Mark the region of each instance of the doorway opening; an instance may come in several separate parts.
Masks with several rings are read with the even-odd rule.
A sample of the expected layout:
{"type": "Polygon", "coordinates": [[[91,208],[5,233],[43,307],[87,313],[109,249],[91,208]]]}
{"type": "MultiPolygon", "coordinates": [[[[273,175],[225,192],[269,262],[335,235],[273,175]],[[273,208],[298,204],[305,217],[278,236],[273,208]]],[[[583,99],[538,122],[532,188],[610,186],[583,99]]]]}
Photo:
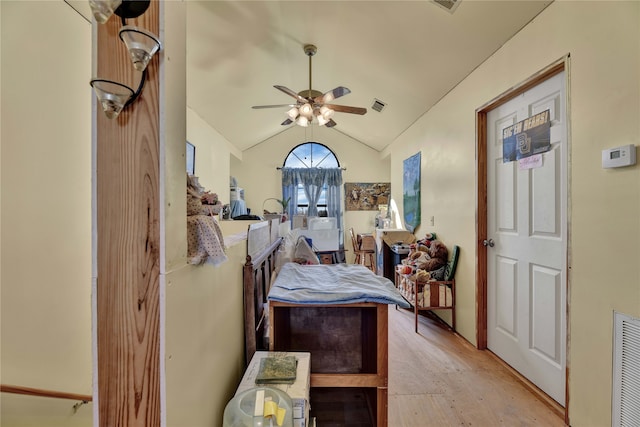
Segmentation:
{"type": "MultiPolygon", "coordinates": [[[[490,274],[488,266],[491,261],[489,255],[493,242],[489,225],[491,216],[488,200],[491,196],[492,189],[489,180],[490,168],[494,167],[488,159],[489,149],[490,122],[489,113],[497,108],[522,95],[562,72],[566,71],[565,80],[568,76],[569,54],[529,78],[517,86],[510,89],[487,103],[476,110],[477,159],[477,175],[476,179],[477,189],[477,223],[476,227],[477,245],[476,285],[477,307],[476,319],[477,323],[476,337],[478,349],[489,350],[488,326],[490,322],[488,309],[490,305],[489,296],[489,282],[490,274]]],[[[567,425],[569,421],[568,414],[568,369],[565,369],[564,376],[565,383],[564,408],[523,376],[524,380],[529,383],[531,390],[551,406],[563,415],[567,425]]],[[[568,302],[565,306],[560,308],[566,315],[566,333],[563,338],[566,346],[569,337],[568,302]]],[[[568,257],[564,274],[565,291],[568,295],[569,280],[568,275],[568,257]]],[[[567,237],[567,246],[564,254],[565,258],[569,251],[569,242],[567,237]]],[[[569,213],[567,208],[565,226],[568,227],[569,213]]],[[[569,185],[568,180],[566,184],[567,200],[569,195],[569,185]]],[[[567,124],[567,144],[569,144],[569,128],[567,124]]],[[[569,161],[565,159],[566,167],[570,167],[569,161]]],[[[569,117],[567,102],[566,117],[569,117]]],[[[568,84],[564,92],[568,93],[568,84]]],[[[566,364],[566,353],[563,362],[566,364]]],[[[567,172],[567,177],[571,175],[567,172]]],[[[568,95],[564,98],[569,99],[568,95]]]]}

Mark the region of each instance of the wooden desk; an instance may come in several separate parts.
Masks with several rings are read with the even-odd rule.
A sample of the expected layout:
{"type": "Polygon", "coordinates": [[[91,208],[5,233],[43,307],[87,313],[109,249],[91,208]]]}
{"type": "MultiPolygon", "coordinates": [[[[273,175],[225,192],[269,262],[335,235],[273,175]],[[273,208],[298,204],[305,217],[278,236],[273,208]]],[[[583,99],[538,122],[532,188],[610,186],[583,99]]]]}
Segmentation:
{"type": "Polygon", "coordinates": [[[399,229],[376,229],[375,232],[376,250],[377,274],[385,277],[392,281],[395,281],[395,266],[393,263],[393,255],[391,251],[391,245],[397,242],[410,243],[415,242],[415,236],[408,231],[399,229]]]}

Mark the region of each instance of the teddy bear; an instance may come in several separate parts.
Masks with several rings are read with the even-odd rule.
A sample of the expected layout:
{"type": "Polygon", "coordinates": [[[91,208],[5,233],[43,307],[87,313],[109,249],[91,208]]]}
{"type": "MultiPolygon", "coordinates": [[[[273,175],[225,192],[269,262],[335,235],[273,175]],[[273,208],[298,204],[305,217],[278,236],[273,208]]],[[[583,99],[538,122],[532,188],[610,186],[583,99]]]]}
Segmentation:
{"type": "Polygon", "coordinates": [[[448,258],[448,250],[444,243],[438,240],[433,240],[431,242],[427,252],[426,252],[428,256],[417,265],[419,269],[427,271],[434,271],[439,269],[446,265],[448,258]]]}

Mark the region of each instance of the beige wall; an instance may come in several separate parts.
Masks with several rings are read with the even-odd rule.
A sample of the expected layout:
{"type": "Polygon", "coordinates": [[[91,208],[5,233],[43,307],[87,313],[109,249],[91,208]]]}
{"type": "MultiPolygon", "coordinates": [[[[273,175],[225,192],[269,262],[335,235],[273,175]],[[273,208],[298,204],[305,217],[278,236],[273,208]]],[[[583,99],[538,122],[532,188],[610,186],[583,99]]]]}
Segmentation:
{"type": "Polygon", "coordinates": [[[246,254],[246,241],[227,249],[228,261],[217,267],[206,265],[196,267],[188,266],[173,271],[167,276],[166,291],[166,370],[167,426],[221,426],[223,412],[227,402],[232,398],[243,372],[244,362],[244,341],[242,267],[246,254]]]}
{"type": "MultiPolygon", "coordinates": [[[[389,157],[384,157],[377,151],[332,129],[323,127],[305,128],[293,126],[285,131],[243,152],[242,161],[232,158],[231,167],[231,174],[237,178],[239,186],[245,188],[245,199],[252,212],[261,213],[265,199],[272,197],[280,198],[282,194],[281,181],[281,172],[275,168],[282,166],[285,159],[291,150],[299,144],[310,141],[324,144],[335,153],[341,166],[347,169],[343,173],[343,182],[390,182],[389,167],[389,157]]],[[[355,232],[372,232],[374,225],[374,218],[377,211],[349,211],[344,213],[344,229],[354,228],[355,232]]],[[[345,248],[352,249],[347,235],[345,248]]],[[[273,209],[272,204],[265,204],[265,209],[273,209]]],[[[348,254],[351,259],[354,255],[348,254]]]]}
{"type": "MultiPolygon", "coordinates": [[[[62,1],[25,2],[4,0],[0,2],[2,47],[1,207],[1,340],[1,382],[5,384],[92,395],[91,314],[91,91],[91,24],[62,1]]],[[[91,405],[84,405],[75,416],[71,409],[75,401],[69,400],[3,395],[1,411],[2,425],[15,425],[17,419],[24,425],[42,425],[42,413],[46,414],[50,426],[91,425],[91,405]]]]}
{"type": "Polygon", "coordinates": [[[228,261],[216,267],[209,264],[194,266],[186,263],[186,219],[185,140],[191,141],[196,147],[196,174],[207,189],[219,193],[223,201],[228,199],[230,147],[228,143],[187,107],[186,92],[186,6],[184,2],[163,2],[165,42],[163,56],[172,60],[162,61],[165,79],[162,83],[166,101],[162,105],[166,118],[162,135],[164,201],[164,254],[161,281],[164,291],[162,320],[163,324],[164,370],[161,374],[165,382],[166,405],[163,409],[167,426],[220,426],[226,402],[231,399],[242,375],[244,348],[242,281],[242,265],[246,256],[246,242],[242,241],[234,246],[227,248],[228,261]]]}
{"type": "Polygon", "coordinates": [[[199,177],[199,182],[208,190],[218,194],[222,203],[229,203],[230,199],[229,190],[230,164],[229,159],[232,154],[236,157],[242,157],[242,153],[234,147],[215,130],[208,125],[198,114],[191,109],[187,107],[187,140],[196,147],[196,154],[195,175],[199,177]]]}
{"type": "MultiPolygon", "coordinates": [[[[611,423],[612,310],[618,310],[637,317],[640,313],[640,166],[611,170],[601,169],[601,150],[626,144],[640,144],[640,2],[588,2],[556,1],[460,84],[396,141],[391,148],[391,183],[400,183],[402,176],[402,160],[420,150],[422,154],[422,226],[418,233],[435,230],[445,242],[461,245],[462,251],[457,274],[457,324],[460,334],[475,343],[475,209],[475,109],[567,54],[571,54],[569,75],[570,166],[570,317],[569,384],[571,425],[576,426],[603,426],[611,423]],[[435,216],[435,227],[427,226],[427,218],[435,216]]],[[[400,198],[401,186],[395,185],[392,192],[400,198]]]]}

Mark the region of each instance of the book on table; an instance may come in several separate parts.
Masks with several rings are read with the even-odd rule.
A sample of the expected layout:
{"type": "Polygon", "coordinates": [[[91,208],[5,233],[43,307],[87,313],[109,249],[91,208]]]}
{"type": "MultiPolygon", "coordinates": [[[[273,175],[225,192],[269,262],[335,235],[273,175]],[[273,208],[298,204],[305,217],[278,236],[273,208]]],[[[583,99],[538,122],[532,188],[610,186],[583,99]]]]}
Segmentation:
{"type": "Polygon", "coordinates": [[[257,384],[292,384],[296,381],[297,361],[296,356],[290,355],[274,355],[260,359],[260,367],[257,374],[255,382],[257,384]]]}

